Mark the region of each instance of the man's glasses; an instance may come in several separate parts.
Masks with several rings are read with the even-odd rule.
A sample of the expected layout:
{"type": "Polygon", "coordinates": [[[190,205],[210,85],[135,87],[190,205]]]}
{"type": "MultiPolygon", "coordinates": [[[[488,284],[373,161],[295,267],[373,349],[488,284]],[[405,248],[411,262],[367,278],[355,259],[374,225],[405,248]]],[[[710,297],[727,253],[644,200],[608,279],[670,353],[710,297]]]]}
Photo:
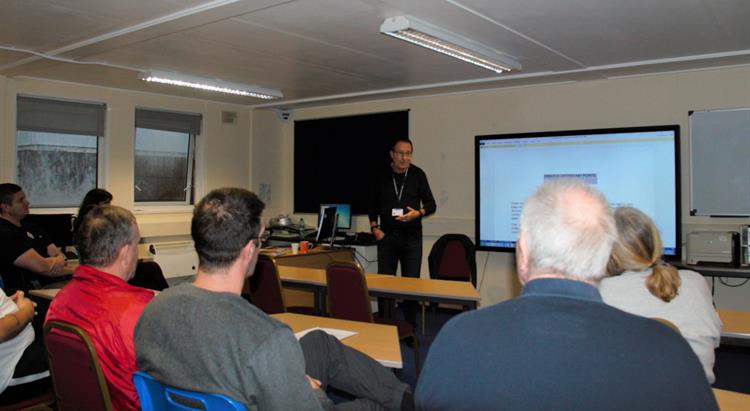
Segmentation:
{"type": "Polygon", "coordinates": [[[395,154],[393,155],[399,156],[403,158],[411,158],[412,156],[412,152],[408,151],[410,152],[394,151],[393,150],[391,151],[395,154]]]}
{"type": "Polygon", "coordinates": [[[262,234],[257,237],[252,238],[252,240],[255,244],[256,247],[260,247],[264,241],[265,242],[270,236],[270,232],[266,231],[265,230],[262,234]]]}

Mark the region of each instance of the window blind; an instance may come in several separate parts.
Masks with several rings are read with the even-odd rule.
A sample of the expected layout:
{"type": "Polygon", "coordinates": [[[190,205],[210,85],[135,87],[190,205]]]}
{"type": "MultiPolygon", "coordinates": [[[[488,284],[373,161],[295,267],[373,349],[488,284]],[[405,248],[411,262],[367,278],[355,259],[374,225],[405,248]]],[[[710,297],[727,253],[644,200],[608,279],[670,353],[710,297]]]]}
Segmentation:
{"type": "Polygon", "coordinates": [[[202,116],[199,114],[190,114],[160,111],[145,109],[136,109],[135,118],[135,126],[138,128],[144,128],[186,133],[193,135],[198,135],[201,131],[201,126],[202,116]]]}
{"type": "Polygon", "coordinates": [[[104,136],[106,104],[98,103],[84,103],[31,97],[17,96],[17,130],[53,133],[104,136]]]}

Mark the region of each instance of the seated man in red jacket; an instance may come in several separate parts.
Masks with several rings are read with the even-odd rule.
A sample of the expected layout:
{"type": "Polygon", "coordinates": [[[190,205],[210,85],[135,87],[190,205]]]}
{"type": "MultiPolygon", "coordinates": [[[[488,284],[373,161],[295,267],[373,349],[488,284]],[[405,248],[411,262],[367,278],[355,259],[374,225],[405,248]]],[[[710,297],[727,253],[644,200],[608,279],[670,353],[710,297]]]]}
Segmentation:
{"type": "Polygon", "coordinates": [[[46,320],[62,320],[82,327],[92,339],[108,384],[114,410],[140,410],[131,377],[136,368],[133,334],[135,324],[145,306],[154,296],[154,291],[129,285],[127,281],[133,276],[138,258],[139,231],[134,216],[128,211],[118,206],[104,206],[93,209],[85,218],[77,234],[81,265],[75,271],[72,279],[57,295],[50,306],[46,320]]]}

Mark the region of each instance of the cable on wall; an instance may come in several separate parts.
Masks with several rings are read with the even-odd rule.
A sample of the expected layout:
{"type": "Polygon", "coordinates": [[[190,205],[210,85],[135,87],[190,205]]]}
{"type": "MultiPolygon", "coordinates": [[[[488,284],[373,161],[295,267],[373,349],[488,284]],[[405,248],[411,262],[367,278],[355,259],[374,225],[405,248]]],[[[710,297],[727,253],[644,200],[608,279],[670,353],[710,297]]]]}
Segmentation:
{"type": "Polygon", "coordinates": [[[490,252],[486,252],[486,257],[484,265],[481,274],[481,279],[480,277],[479,283],[477,287],[477,292],[479,293],[481,289],[485,276],[485,274],[489,258],[490,252]]]}
{"type": "Polygon", "coordinates": [[[727,277],[719,277],[719,280],[722,285],[729,287],[739,287],[745,285],[750,279],[750,278],[747,278],[736,284],[733,284],[729,283],[729,278],[727,277]]]}
{"type": "Polygon", "coordinates": [[[140,72],[145,71],[146,69],[123,65],[116,64],[100,61],[85,61],[77,60],[54,56],[28,49],[20,48],[13,46],[0,45],[0,50],[3,50],[30,54],[45,59],[59,62],[83,65],[94,65],[140,72]]]}

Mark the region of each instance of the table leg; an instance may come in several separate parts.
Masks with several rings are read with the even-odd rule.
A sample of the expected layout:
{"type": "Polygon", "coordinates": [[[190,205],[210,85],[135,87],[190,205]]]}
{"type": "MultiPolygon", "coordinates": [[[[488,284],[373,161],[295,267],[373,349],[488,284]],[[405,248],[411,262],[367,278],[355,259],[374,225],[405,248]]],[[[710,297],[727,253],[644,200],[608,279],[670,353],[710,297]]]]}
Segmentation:
{"type": "Polygon", "coordinates": [[[426,314],[425,316],[426,305],[424,302],[420,302],[421,310],[421,333],[423,337],[425,334],[425,330],[426,314]]]}
{"type": "Polygon", "coordinates": [[[328,316],[327,307],[327,289],[325,288],[321,288],[320,291],[320,308],[321,306],[320,312],[321,310],[320,315],[323,316],[328,316]]]}
{"type": "Polygon", "coordinates": [[[322,288],[318,287],[316,287],[313,293],[314,297],[314,307],[316,315],[323,315],[323,301],[322,292],[323,294],[322,288]]]}

